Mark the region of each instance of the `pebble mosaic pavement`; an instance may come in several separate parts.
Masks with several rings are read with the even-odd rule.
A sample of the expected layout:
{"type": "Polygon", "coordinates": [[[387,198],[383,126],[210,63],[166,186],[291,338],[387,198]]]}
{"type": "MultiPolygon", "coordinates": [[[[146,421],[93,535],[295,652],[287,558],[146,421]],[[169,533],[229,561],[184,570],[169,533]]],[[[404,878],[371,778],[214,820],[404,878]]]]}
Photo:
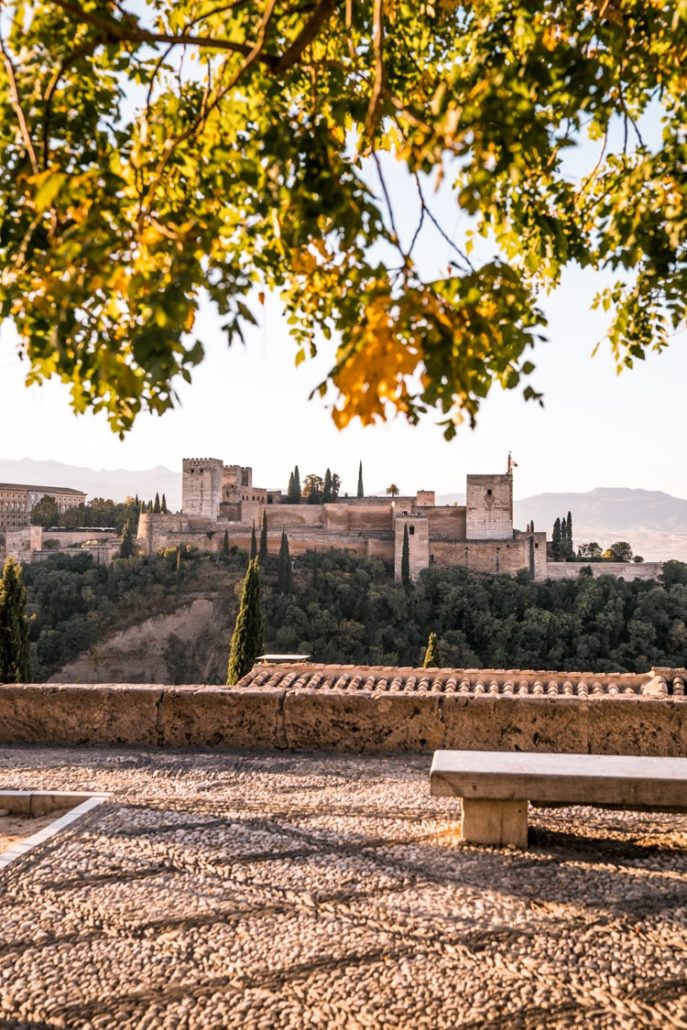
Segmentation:
{"type": "Polygon", "coordinates": [[[531,850],[477,848],[457,842],[458,802],[429,798],[429,756],[360,757],[316,754],[4,748],[0,756],[0,783],[3,787],[111,791],[111,800],[0,874],[0,1028],[43,1028],[334,1028],[687,1027],[687,817],[573,808],[531,812],[531,850]]]}

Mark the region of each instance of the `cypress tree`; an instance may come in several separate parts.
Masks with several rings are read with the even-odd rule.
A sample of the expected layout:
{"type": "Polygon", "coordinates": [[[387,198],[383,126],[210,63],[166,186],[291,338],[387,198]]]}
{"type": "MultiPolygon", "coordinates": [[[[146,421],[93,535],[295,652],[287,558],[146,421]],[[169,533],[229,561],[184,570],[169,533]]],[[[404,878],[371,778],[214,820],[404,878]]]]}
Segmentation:
{"type": "Polygon", "coordinates": [[[423,665],[426,668],[430,667],[435,668],[440,666],[440,660],[436,633],[432,632],[429,635],[428,642],[425,653],[423,665]]]}
{"type": "Polygon", "coordinates": [[[123,528],[120,546],[119,557],[124,559],[132,557],[135,553],[135,547],[128,519],[123,528]]]}
{"type": "Polygon", "coordinates": [[[257,542],[255,524],[253,519],[250,550],[249,561],[253,561],[257,556],[257,542]]]}
{"type": "Polygon", "coordinates": [[[363,478],[362,461],[360,461],[359,466],[357,493],[357,498],[363,498],[364,496],[363,478]]]}
{"type": "Polygon", "coordinates": [[[153,508],[153,512],[157,514],[161,514],[161,504],[160,497],[158,492],[156,492],[153,508]]]}
{"type": "Polygon", "coordinates": [[[561,525],[560,518],[556,518],[553,526],[552,537],[552,552],[554,560],[560,560],[561,544],[561,525]]]}
{"type": "Polygon", "coordinates": [[[268,539],[267,524],[266,511],[263,511],[260,539],[259,556],[261,565],[264,563],[268,555],[268,539]]]}
{"type": "Polygon", "coordinates": [[[23,581],[21,565],[9,556],[5,561],[0,582],[0,683],[21,683],[30,682],[31,678],[29,639],[29,625],[26,613],[26,591],[23,581]]]}
{"type": "Polygon", "coordinates": [[[182,551],[181,546],[177,546],[176,557],[176,583],[177,589],[179,588],[182,580],[182,551]]]}
{"type": "Polygon", "coordinates": [[[251,670],[256,659],[263,649],[263,617],[260,602],[260,585],[258,559],[253,559],[249,563],[243,587],[239,610],[232,635],[228,662],[227,685],[234,685],[251,670]]]}
{"type": "Polygon", "coordinates": [[[567,536],[569,557],[574,557],[574,549],[573,526],[571,513],[569,510],[567,517],[567,536]]]}
{"type": "Polygon", "coordinates": [[[319,586],[320,579],[319,574],[319,560],[317,550],[315,550],[314,554],[312,570],[312,586],[314,590],[318,590],[319,586]]]}
{"type": "Polygon", "coordinates": [[[403,586],[409,586],[411,582],[410,575],[409,544],[408,526],[405,523],[404,531],[401,566],[401,579],[403,586]]]}
{"type": "Polygon", "coordinates": [[[107,588],[108,596],[111,600],[115,600],[117,595],[116,570],[116,563],[111,562],[107,571],[107,588]]]}
{"type": "Polygon", "coordinates": [[[225,528],[222,546],[222,554],[228,557],[229,553],[229,541],[228,530],[225,528]]]}
{"type": "Polygon", "coordinates": [[[289,480],[287,492],[287,501],[290,503],[295,503],[295,487],[294,474],[292,471],[289,476],[289,480]]]}
{"type": "Polygon", "coordinates": [[[165,493],[163,491],[161,502],[161,512],[167,514],[168,512],[168,507],[167,505],[165,493]]]}
{"type": "Polygon", "coordinates": [[[294,503],[301,503],[302,495],[299,468],[297,464],[294,469],[294,503]]]}
{"type": "Polygon", "coordinates": [[[325,473],[322,498],[322,503],[329,503],[332,499],[332,476],[331,471],[328,467],[325,473]]]}
{"type": "Polygon", "coordinates": [[[293,587],[290,555],[289,551],[288,538],[283,528],[282,532],[278,564],[278,590],[282,593],[290,593],[293,587]]]}

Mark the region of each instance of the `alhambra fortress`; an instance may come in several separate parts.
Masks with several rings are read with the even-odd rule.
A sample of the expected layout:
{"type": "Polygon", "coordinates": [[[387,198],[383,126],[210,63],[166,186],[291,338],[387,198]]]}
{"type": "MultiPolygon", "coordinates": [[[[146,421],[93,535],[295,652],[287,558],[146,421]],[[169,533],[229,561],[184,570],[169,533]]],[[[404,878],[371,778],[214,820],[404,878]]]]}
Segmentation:
{"type": "MultiPolygon", "coordinates": [[[[412,496],[344,498],[323,504],[288,503],[281,491],[253,485],[253,468],[226,464],[217,458],[188,458],[183,460],[182,509],[178,514],[141,513],[138,529],[138,545],[143,553],[153,554],[168,548],[188,545],[207,552],[220,552],[227,534],[229,545],[249,549],[253,527],[259,532],[264,514],[267,520],[269,552],[278,553],[282,530],[286,531],[292,556],[314,549],[342,548],[364,557],[377,557],[394,564],[396,578],[400,580],[403,545],[407,530],[410,571],[412,579],[433,563],[439,566],[462,566],[476,572],[513,574],[527,569],[535,580],[575,578],[581,566],[577,563],[553,562],[547,556],[547,534],[532,527],[526,532],[513,526],[513,471],[509,457],[505,474],[468,474],[465,505],[436,505],[433,490],[420,490],[412,496]]],[[[660,573],[661,564],[649,562],[639,565],[606,562],[590,566],[594,574],[621,575],[625,578],[652,578],[660,573]]]]}

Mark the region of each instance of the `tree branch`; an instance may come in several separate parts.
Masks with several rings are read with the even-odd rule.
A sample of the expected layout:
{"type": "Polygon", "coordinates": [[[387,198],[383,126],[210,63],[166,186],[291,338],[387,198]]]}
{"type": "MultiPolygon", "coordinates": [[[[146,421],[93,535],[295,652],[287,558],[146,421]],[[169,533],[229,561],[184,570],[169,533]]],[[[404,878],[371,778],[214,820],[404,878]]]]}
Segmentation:
{"type": "MultiPolygon", "coordinates": [[[[107,39],[113,41],[139,43],[162,43],[183,46],[195,46],[208,49],[227,50],[247,57],[251,52],[251,47],[234,41],[206,36],[183,33],[179,34],[154,32],[143,28],[135,24],[126,24],[118,20],[103,17],[91,11],[85,11],[70,0],[51,0],[54,4],[74,18],[91,25],[105,33],[107,39]]],[[[280,60],[271,55],[261,54],[260,60],[272,68],[280,60]]]]}
{"type": "Polygon", "coordinates": [[[0,49],[6,69],[10,88],[10,101],[17,117],[21,133],[34,174],[39,174],[39,165],[29,130],[28,125],[22,106],[18,90],[14,66],[5,46],[4,39],[0,38],[0,49]]]}
{"type": "Polygon", "coordinates": [[[336,5],[336,0],[319,0],[311,17],[296,38],[277,61],[274,69],[278,74],[286,71],[296,63],[305,49],[316,37],[334,12],[336,5]]]}
{"type": "Polygon", "coordinates": [[[383,6],[384,0],[374,0],[373,21],[373,45],[375,60],[375,75],[366,120],[364,133],[368,140],[372,141],[378,121],[380,108],[384,89],[384,70],[383,53],[384,31],[384,10],[383,6]]]}

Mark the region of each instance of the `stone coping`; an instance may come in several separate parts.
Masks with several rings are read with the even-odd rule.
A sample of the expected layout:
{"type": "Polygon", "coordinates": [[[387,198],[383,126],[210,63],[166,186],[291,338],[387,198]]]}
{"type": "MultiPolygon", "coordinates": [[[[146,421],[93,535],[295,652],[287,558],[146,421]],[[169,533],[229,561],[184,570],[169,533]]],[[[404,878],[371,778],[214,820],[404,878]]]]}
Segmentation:
{"type": "Polygon", "coordinates": [[[444,748],[616,754],[687,756],[687,697],[612,693],[587,696],[518,695],[423,691],[299,689],[294,683],[275,688],[140,685],[132,684],[0,685],[0,744],[177,747],[193,746],[330,750],[349,752],[426,752],[444,748]]]}
{"type": "Polygon", "coordinates": [[[108,793],[38,790],[31,791],[13,790],[0,790],[0,806],[13,814],[40,817],[54,811],[69,810],[36,832],[18,841],[0,853],[0,871],[19,859],[23,858],[31,851],[74,823],[93,810],[109,797],[108,793]]]}

